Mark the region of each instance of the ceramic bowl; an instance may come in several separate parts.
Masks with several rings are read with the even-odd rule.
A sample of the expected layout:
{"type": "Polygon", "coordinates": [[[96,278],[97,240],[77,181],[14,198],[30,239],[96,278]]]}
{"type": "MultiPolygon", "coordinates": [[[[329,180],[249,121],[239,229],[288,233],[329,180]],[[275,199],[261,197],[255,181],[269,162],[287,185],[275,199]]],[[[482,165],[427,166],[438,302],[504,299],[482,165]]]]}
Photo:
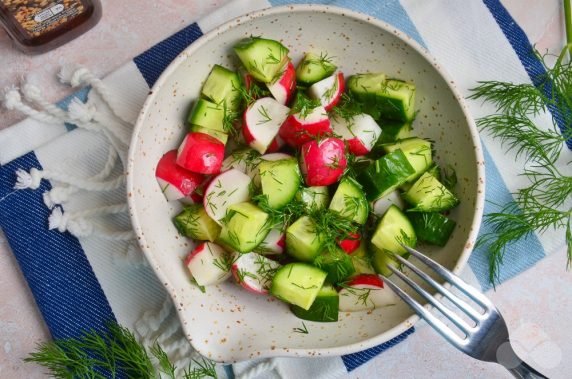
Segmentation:
{"type": "Polygon", "coordinates": [[[421,47],[410,38],[392,27],[369,16],[338,8],[306,5],[271,8],[239,17],[206,34],[181,53],[165,71],[154,86],[142,110],[135,128],[129,155],[127,187],[132,222],[144,254],[173,299],[186,335],[194,348],[206,357],[228,363],[258,357],[281,356],[328,356],[352,353],[386,342],[412,327],[418,317],[403,303],[369,312],[341,313],[337,323],[321,323],[305,322],[309,334],[295,333],[294,329],[302,326],[302,322],[291,313],[285,304],[266,296],[252,295],[230,281],[210,288],[204,294],[192,283],[182,260],[194,245],[178,234],[170,219],[181,209],[178,204],[166,202],[154,177],[155,166],[162,154],[178,146],[186,131],[185,118],[189,105],[199,94],[202,82],[215,62],[230,67],[238,64],[231,48],[241,38],[257,35],[282,41],[290,50],[290,55],[296,65],[307,50],[328,51],[345,75],[364,72],[383,72],[391,76],[414,82],[417,88],[417,107],[419,112],[414,124],[415,134],[435,141],[436,161],[455,168],[459,180],[456,191],[462,203],[450,213],[458,225],[446,247],[437,249],[425,249],[437,260],[458,274],[465,265],[476,237],[482,214],[484,193],[484,164],[477,131],[457,90],[437,62],[421,47]]]}

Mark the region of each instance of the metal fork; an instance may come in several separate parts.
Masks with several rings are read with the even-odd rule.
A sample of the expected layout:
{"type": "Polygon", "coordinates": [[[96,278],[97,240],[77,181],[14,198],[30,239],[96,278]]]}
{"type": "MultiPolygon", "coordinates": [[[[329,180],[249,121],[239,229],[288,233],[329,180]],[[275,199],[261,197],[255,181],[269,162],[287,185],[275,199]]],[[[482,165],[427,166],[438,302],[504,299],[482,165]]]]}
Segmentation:
{"type": "Polygon", "coordinates": [[[401,272],[398,268],[388,265],[394,274],[410,286],[451,321],[465,336],[461,337],[392,281],[382,276],[387,285],[410,306],[430,325],[454,346],[466,354],[479,360],[501,364],[517,378],[527,379],[546,378],[518,357],[511,346],[507,326],[499,311],[487,297],[441,265],[414,249],[404,246],[407,251],[429,267],[451,284],[460,290],[470,299],[483,308],[484,312],[477,311],[470,305],[433,279],[410,262],[395,254],[394,258],[436,289],[474,321],[475,325],[470,325],[419,285],[401,272]]]}

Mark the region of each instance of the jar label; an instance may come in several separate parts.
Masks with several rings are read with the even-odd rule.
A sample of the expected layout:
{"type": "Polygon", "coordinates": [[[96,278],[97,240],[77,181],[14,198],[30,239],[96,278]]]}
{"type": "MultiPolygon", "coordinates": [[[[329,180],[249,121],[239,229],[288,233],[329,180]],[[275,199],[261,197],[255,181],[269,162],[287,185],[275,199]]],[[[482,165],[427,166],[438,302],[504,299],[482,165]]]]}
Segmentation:
{"type": "Polygon", "coordinates": [[[13,16],[23,31],[32,37],[36,37],[49,31],[55,29],[61,25],[66,23],[84,11],[84,6],[81,0],[0,0],[0,4],[4,6],[13,16]]]}

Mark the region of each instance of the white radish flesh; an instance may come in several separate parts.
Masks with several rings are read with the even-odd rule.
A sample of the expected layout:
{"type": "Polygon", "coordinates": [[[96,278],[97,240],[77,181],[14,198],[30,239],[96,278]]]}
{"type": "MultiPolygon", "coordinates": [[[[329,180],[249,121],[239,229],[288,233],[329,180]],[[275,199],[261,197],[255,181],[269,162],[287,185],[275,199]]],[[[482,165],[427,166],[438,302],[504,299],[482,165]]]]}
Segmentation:
{"type": "Polygon", "coordinates": [[[404,209],[404,203],[402,199],[397,190],[396,190],[381,198],[375,201],[372,208],[375,215],[379,216],[383,216],[387,210],[391,205],[395,205],[401,209],[404,209]]]}
{"type": "Polygon", "coordinates": [[[289,102],[296,87],[296,73],[295,68],[290,60],[284,68],[279,76],[276,80],[272,82],[267,84],[267,87],[274,98],[280,103],[285,105],[289,102]]]}
{"type": "Polygon", "coordinates": [[[368,310],[396,304],[397,298],[394,292],[388,287],[384,285],[382,280],[376,274],[360,274],[350,280],[339,292],[339,311],[352,312],[368,310]]]}
{"type": "Polygon", "coordinates": [[[315,83],[308,89],[309,96],[315,99],[319,99],[321,104],[328,111],[332,109],[339,101],[344,91],[345,85],[343,74],[338,72],[315,83]]]}
{"type": "Polygon", "coordinates": [[[204,208],[208,215],[220,225],[222,225],[221,219],[225,217],[227,209],[232,205],[250,200],[250,193],[249,188],[251,181],[250,177],[236,169],[231,169],[216,176],[208,185],[203,200],[204,208]]]}
{"type": "Polygon", "coordinates": [[[371,116],[367,114],[360,114],[348,119],[346,119],[339,117],[332,118],[331,123],[334,133],[341,136],[341,138],[348,142],[349,151],[356,155],[364,155],[368,153],[372,150],[381,134],[381,129],[379,126],[371,116]]]}
{"type": "Polygon", "coordinates": [[[271,284],[273,275],[280,266],[280,264],[257,253],[251,252],[252,253],[241,254],[232,265],[231,271],[234,278],[241,286],[249,291],[259,294],[266,294],[271,284]]]}
{"type": "Polygon", "coordinates": [[[197,246],[186,258],[185,264],[198,285],[203,286],[218,284],[228,279],[231,275],[230,267],[231,257],[223,248],[216,244],[209,242],[204,242],[197,246]]]}
{"type": "Polygon", "coordinates": [[[268,97],[264,97],[251,104],[245,112],[243,118],[243,132],[245,140],[248,145],[262,154],[265,152],[275,139],[282,124],[288,116],[290,109],[286,106],[281,104],[275,99],[268,97]]]}

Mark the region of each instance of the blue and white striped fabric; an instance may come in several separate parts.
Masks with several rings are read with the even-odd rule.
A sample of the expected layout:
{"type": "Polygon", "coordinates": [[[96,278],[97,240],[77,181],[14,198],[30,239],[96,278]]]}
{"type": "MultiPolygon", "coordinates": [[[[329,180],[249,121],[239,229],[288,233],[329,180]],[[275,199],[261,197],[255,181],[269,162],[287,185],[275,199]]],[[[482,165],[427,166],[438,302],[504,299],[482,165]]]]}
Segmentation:
{"type": "MultiPolygon", "coordinates": [[[[88,329],[103,330],[107,321],[114,320],[133,329],[145,315],[148,338],[159,337],[165,344],[179,337],[175,331],[165,332],[160,324],[164,321],[178,322],[172,310],[164,306],[165,292],[147,265],[122,264],[120,256],[131,248],[124,238],[102,238],[103,233],[73,233],[48,230],[48,218],[55,210],[46,208],[44,195],[58,179],[42,181],[37,189],[14,190],[17,169],[28,172],[34,168],[46,172],[64,171],[72,177],[89,177],[104,169],[108,158],[108,140],[97,134],[66,123],[52,123],[35,116],[0,132],[0,224],[29,284],[53,338],[73,337],[88,329]]],[[[359,1],[340,0],[313,2],[340,6],[367,13],[399,28],[429,50],[449,72],[464,95],[480,80],[496,80],[536,83],[545,70],[532,52],[531,45],[526,35],[498,0],[453,1],[377,0],[359,1]]],[[[185,48],[204,33],[230,18],[251,10],[305,1],[265,0],[236,0],[196,23],[192,24],[143,53],[103,80],[109,98],[113,100],[113,110],[126,125],[134,122],[148,91],[168,64],[185,48]]],[[[488,200],[484,213],[493,211],[496,204],[504,204],[512,199],[511,194],[525,182],[514,173],[519,172],[523,162],[506,158],[504,150],[497,142],[483,135],[486,163],[486,196],[488,200]]],[[[353,370],[413,333],[412,329],[391,341],[366,351],[337,358],[305,359],[276,359],[281,374],[291,377],[336,377],[353,370]]],[[[500,278],[502,282],[527,269],[547,255],[562,249],[565,241],[550,231],[541,236],[532,235],[508,248],[500,278]]],[[[89,216],[85,209],[114,205],[125,201],[122,187],[110,191],[93,193],[77,193],[62,205],[65,214],[89,216]]],[[[473,252],[465,278],[489,290],[487,253],[484,247],[473,252]]],[[[109,211],[114,216],[94,220],[96,230],[103,231],[129,230],[128,217],[120,212],[109,211]]],[[[470,110],[475,119],[493,111],[481,103],[469,102],[470,110]]],[[[98,95],[88,88],[78,92],[74,97],[98,104],[98,95]]],[[[252,368],[255,362],[234,365],[234,374],[241,374],[252,368]]],[[[226,368],[220,374],[233,376],[232,369],[226,368]]],[[[57,105],[66,110],[69,99],[57,105]]]]}

